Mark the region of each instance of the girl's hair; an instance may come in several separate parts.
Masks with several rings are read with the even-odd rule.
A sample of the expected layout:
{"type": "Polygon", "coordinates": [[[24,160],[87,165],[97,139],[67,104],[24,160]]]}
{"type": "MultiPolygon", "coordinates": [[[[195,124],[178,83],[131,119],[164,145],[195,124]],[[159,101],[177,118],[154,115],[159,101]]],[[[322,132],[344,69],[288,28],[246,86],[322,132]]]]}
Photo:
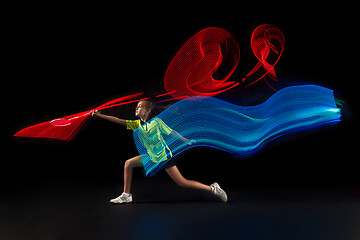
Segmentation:
{"type": "Polygon", "coordinates": [[[154,100],[150,99],[148,100],[144,100],[142,101],[146,103],[144,105],[146,109],[150,109],[151,111],[148,117],[148,121],[149,120],[156,116],[166,109],[172,105],[173,104],[171,104],[164,106],[158,106],[154,100]]]}
{"type": "Polygon", "coordinates": [[[150,100],[142,100],[143,104],[144,102],[144,106],[146,109],[150,109],[152,111],[155,107],[156,109],[156,103],[154,101],[150,100]]]}

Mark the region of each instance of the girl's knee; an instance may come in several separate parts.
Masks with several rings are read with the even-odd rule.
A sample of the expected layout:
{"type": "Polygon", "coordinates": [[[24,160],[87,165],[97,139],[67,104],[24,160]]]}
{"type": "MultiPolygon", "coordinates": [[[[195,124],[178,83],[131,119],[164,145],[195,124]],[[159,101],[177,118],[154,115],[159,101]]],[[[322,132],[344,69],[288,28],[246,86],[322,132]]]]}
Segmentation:
{"type": "Polygon", "coordinates": [[[133,168],[132,163],[132,161],[131,160],[127,160],[126,162],[125,160],[124,169],[132,169],[133,168]]]}
{"type": "Polygon", "coordinates": [[[125,160],[124,168],[127,169],[131,169],[133,168],[142,166],[141,159],[140,157],[135,157],[130,159],[126,161],[125,160]]]}

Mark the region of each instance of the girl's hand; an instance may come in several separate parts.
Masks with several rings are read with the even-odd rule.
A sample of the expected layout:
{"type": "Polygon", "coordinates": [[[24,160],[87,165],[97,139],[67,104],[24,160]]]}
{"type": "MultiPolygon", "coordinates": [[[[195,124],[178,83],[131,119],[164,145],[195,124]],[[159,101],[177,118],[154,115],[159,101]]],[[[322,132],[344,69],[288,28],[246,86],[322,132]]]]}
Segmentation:
{"type": "Polygon", "coordinates": [[[196,144],[196,141],[192,139],[190,140],[188,140],[187,144],[190,146],[192,146],[196,144]]]}
{"type": "Polygon", "coordinates": [[[96,110],[92,112],[91,115],[93,117],[98,115],[99,113],[100,115],[100,111],[96,110]]]}

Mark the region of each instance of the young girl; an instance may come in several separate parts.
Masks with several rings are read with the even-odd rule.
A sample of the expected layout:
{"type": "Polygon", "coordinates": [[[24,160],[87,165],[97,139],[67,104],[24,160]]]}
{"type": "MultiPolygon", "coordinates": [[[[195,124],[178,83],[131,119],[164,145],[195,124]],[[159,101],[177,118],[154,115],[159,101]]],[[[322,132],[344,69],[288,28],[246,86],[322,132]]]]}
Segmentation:
{"type": "MultiPolygon", "coordinates": [[[[184,178],[176,166],[172,159],[167,160],[165,151],[165,148],[169,150],[162,138],[162,134],[172,135],[178,138],[182,141],[192,146],[193,141],[185,138],[175,131],[171,129],[159,118],[155,118],[150,122],[146,122],[150,120],[155,108],[155,104],[150,101],[146,100],[139,102],[135,110],[135,115],[141,119],[135,120],[126,120],[117,118],[117,117],[105,115],[97,111],[95,111],[92,115],[127,127],[127,129],[134,130],[145,125],[144,132],[156,132],[157,139],[156,140],[155,146],[145,146],[149,156],[164,156],[159,161],[168,161],[163,167],[168,174],[176,183],[178,185],[182,187],[198,189],[211,192],[215,195],[219,197],[222,201],[227,202],[227,195],[216,182],[209,186],[202,183],[184,178]],[[163,149],[164,152],[159,151],[155,154],[151,154],[154,148],[159,149],[163,149]]],[[[126,161],[124,167],[124,186],[123,193],[117,198],[110,200],[111,203],[121,204],[122,203],[132,203],[132,195],[130,194],[132,177],[133,173],[133,168],[138,167],[144,167],[141,156],[136,156],[126,161]]],[[[150,159],[156,163],[156,159],[150,159]]]]}

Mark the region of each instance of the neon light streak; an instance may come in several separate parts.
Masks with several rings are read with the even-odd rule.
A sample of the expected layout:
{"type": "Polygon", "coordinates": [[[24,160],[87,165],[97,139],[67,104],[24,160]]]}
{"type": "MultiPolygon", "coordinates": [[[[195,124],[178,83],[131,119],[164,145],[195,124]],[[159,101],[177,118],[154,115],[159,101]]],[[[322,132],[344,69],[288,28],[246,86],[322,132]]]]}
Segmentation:
{"type": "Polygon", "coordinates": [[[336,105],[332,90],[314,85],[304,85],[285,88],[278,91],[264,103],[254,106],[239,106],[211,97],[191,97],[177,102],[153,119],[159,118],[171,129],[188,139],[195,140],[196,144],[190,146],[175,134],[162,134],[163,148],[159,142],[159,132],[149,131],[142,126],[134,131],[134,138],[139,154],[142,158],[146,173],[149,177],[161,170],[166,161],[154,163],[150,156],[162,156],[161,152],[167,147],[171,150],[166,154],[167,159],[171,158],[170,152],[175,156],[193,147],[205,146],[219,149],[242,156],[256,153],[260,149],[267,143],[278,137],[288,133],[303,129],[340,121],[341,114],[336,105]],[[146,146],[151,146],[157,144],[150,154],[146,146]],[[154,149],[160,151],[154,153],[154,149]]]}
{"type": "Polygon", "coordinates": [[[274,68],[278,62],[282,54],[284,49],[285,39],[283,33],[274,25],[269,24],[265,24],[256,28],[253,33],[251,39],[251,47],[255,56],[259,61],[257,65],[243,78],[243,82],[248,79],[254,74],[261,77],[257,77],[254,79],[249,79],[253,81],[245,87],[247,87],[263,79],[265,80],[270,87],[272,87],[265,78],[266,76],[270,78],[275,81],[277,80],[274,68]]]}
{"type": "MultiPolygon", "coordinates": [[[[167,92],[171,92],[171,96],[175,99],[181,99],[192,96],[213,96],[237,86],[239,83],[235,81],[228,81],[238,64],[240,56],[240,49],[236,42],[230,33],[223,29],[219,28],[211,27],[198,32],[185,43],[175,56],[169,65],[164,78],[164,85],[167,92]],[[220,68],[225,71],[223,79],[215,79],[214,76],[220,68]]],[[[264,77],[268,77],[276,82],[277,79],[274,67],[278,62],[284,50],[285,39],[283,34],[276,25],[268,24],[263,24],[255,29],[251,38],[251,47],[255,56],[259,61],[256,65],[241,81],[252,81],[245,86],[247,87],[254,84],[262,79],[273,89],[276,91],[264,77]]]]}
{"type": "Polygon", "coordinates": [[[94,110],[101,110],[132,103],[147,99],[149,98],[138,98],[144,94],[142,93],[138,93],[136,94],[130,95],[118,98],[105,103],[94,109],[68,116],[56,119],[42,123],[31,126],[17,132],[14,136],[19,137],[47,138],[62,140],[70,140],[94,110]]]}
{"type": "Polygon", "coordinates": [[[220,93],[228,90],[238,85],[238,82],[232,81],[227,81],[237,66],[240,55],[240,50],[236,42],[230,33],[221,28],[211,27],[203,30],[191,37],[182,47],[177,53],[169,65],[165,74],[164,85],[166,90],[173,98],[178,99],[199,95],[206,96],[214,96],[220,93]],[[215,80],[214,76],[221,67],[221,77],[215,80]],[[226,64],[221,63],[226,62],[226,64]]]}

